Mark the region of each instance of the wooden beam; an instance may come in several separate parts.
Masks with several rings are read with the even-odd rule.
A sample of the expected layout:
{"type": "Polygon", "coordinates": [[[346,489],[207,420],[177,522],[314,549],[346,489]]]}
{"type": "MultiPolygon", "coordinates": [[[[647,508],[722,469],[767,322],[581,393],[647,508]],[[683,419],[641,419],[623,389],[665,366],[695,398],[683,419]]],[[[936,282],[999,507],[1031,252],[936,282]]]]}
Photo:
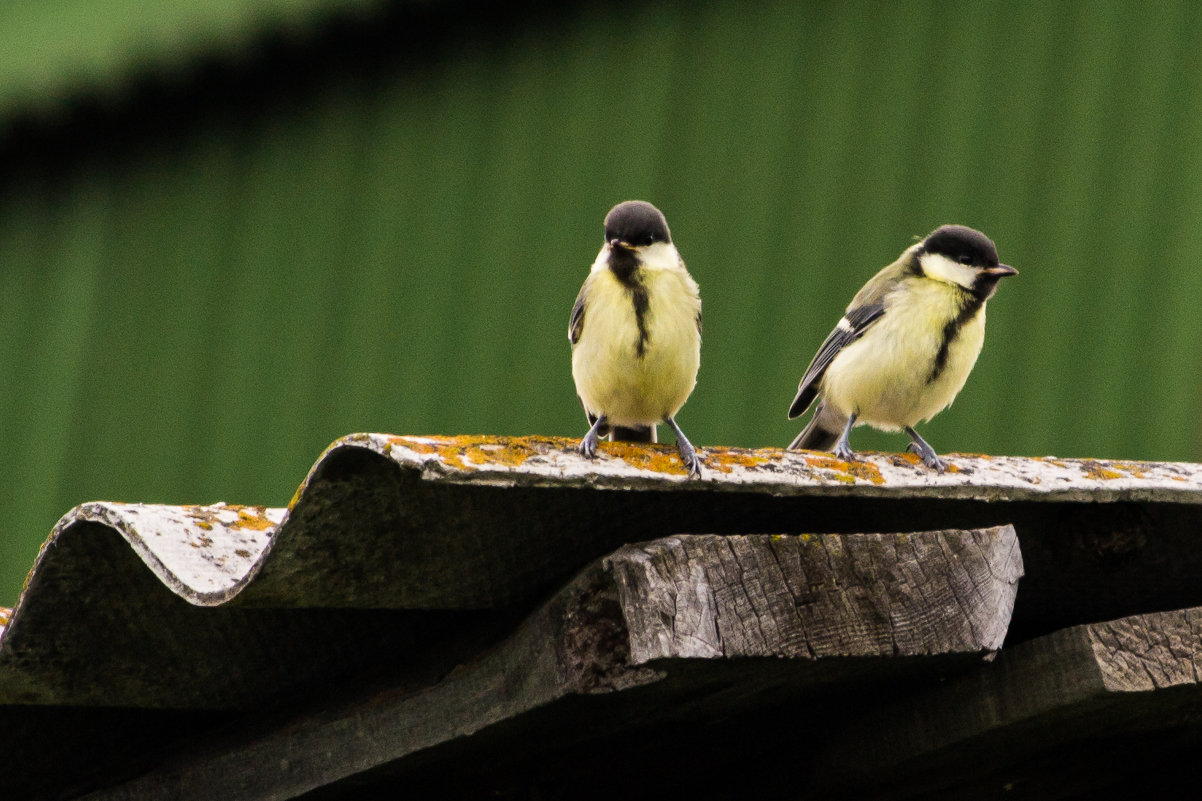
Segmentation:
{"type": "Polygon", "coordinates": [[[1167,778],[1184,769],[1194,771],[1194,751],[1202,740],[1202,683],[1202,607],[1134,616],[1112,621],[1076,626],[1004,650],[995,662],[940,686],[882,705],[825,741],[816,765],[816,784],[829,794],[847,793],[854,797],[984,797],[995,794],[1057,796],[1052,788],[1061,787],[1077,795],[1110,785],[1128,776],[1167,778]],[[1178,765],[1166,775],[1164,765],[1178,765]]]}
{"type": "Polygon", "coordinates": [[[316,705],[301,717],[262,724],[254,736],[233,735],[200,743],[173,763],[133,782],[88,796],[95,801],[125,799],[289,799],[323,789],[332,796],[379,781],[398,789],[420,789],[432,771],[444,792],[454,784],[464,794],[491,792],[507,765],[522,764],[530,755],[555,750],[558,770],[570,770],[573,760],[593,760],[625,740],[673,723],[713,729],[710,736],[722,739],[720,720],[840,684],[925,676],[925,681],[978,664],[1001,645],[1023,565],[1012,527],[994,529],[903,534],[827,535],[677,536],[623,548],[588,567],[498,646],[428,686],[403,690],[386,684],[337,705],[316,705]]]}

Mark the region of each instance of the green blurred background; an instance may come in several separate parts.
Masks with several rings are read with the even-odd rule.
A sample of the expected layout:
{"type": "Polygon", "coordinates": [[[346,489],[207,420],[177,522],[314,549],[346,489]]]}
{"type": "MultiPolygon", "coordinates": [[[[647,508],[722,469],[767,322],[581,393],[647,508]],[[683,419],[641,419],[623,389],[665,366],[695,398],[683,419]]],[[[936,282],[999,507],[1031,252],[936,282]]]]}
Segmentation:
{"type": "MultiPolygon", "coordinates": [[[[982,228],[1021,272],[990,304],[987,346],[954,407],[921,429],[938,451],[1199,460],[1199,373],[1202,342],[1202,5],[1192,2],[673,2],[468,4],[463,2],[62,0],[43,4],[4,3],[0,18],[0,603],[13,603],[39,545],[60,515],[84,500],[284,504],[326,444],[352,431],[581,435],[586,428],[571,385],[566,327],[571,303],[601,243],[601,219],[615,201],[643,197],[664,209],[679,247],[702,288],[706,319],[700,384],[678,419],[696,445],[784,446],[801,426],[784,418],[803,368],[860,283],[914,240],[945,221],[982,228]]],[[[860,430],[856,447],[900,450],[906,439],[860,430]]]]}

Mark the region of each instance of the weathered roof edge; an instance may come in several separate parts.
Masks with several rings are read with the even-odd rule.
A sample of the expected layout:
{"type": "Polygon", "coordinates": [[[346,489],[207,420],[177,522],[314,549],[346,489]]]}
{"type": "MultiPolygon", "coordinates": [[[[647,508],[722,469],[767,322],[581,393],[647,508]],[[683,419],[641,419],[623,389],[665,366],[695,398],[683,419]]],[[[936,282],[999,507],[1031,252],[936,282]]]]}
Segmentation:
{"type": "Polygon", "coordinates": [[[967,500],[1202,503],[1202,464],[952,455],[950,471],[942,475],[924,468],[913,455],[870,454],[851,464],[824,453],[725,447],[702,448],[703,478],[689,480],[673,447],[602,443],[598,459],[588,460],[577,454],[575,440],[557,437],[409,436],[363,433],[339,438],[320,455],[286,509],[219,504],[211,506],[177,506],[91,502],[72,509],[55,526],[33,570],[65,532],[79,524],[98,523],[118,533],[166,587],[195,606],[216,606],[233,599],[261,571],[279,537],[286,537],[289,516],[316,477],[339,455],[357,450],[379,454],[422,481],[459,484],[625,490],[756,492],[777,496],[898,497],[967,500]]]}
{"type": "Polygon", "coordinates": [[[559,437],[433,436],[398,436],[354,433],[330,445],[323,457],[343,448],[364,448],[388,457],[401,466],[420,469],[422,479],[524,486],[583,486],[608,489],[647,489],[753,491],[790,495],[935,498],[989,501],[1008,500],[1113,502],[1139,500],[1176,503],[1202,503],[1202,465],[1190,463],[945,454],[951,468],[943,475],[927,469],[913,454],[862,454],[861,461],[845,462],[828,453],[767,448],[709,447],[698,449],[703,461],[703,478],[690,481],[672,446],[602,443],[597,460],[584,459],[576,451],[578,440],[559,437]]]}

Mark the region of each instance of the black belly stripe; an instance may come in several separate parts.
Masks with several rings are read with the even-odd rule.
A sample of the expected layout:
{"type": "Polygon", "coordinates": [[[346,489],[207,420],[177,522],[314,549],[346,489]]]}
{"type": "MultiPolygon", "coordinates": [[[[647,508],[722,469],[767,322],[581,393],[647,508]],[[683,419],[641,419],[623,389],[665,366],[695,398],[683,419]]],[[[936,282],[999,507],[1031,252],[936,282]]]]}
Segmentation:
{"type": "Polygon", "coordinates": [[[984,299],[966,291],[961,301],[961,308],[957,315],[944,326],[940,346],[933,363],[931,371],[927,379],[928,384],[934,383],[941,375],[946,367],[951,345],[955,342],[963,326],[973,318],[980,310],[984,304],[984,299]]]}
{"type": "Polygon", "coordinates": [[[616,247],[611,251],[609,266],[614,275],[630,291],[638,333],[638,340],[636,344],[636,352],[639,358],[644,357],[649,338],[647,320],[649,305],[649,297],[642,279],[643,275],[639,259],[633,252],[621,247],[616,247]]]}
{"type": "Polygon", "coordinates": [[[649,297],[645,287],[640,283],[631,289],[633,303],[639,336],[636,348],[637,354],[641,359],[644,355],[649,339],[649,333],[647,327],[647,319],[649,304],[649,297]]]}

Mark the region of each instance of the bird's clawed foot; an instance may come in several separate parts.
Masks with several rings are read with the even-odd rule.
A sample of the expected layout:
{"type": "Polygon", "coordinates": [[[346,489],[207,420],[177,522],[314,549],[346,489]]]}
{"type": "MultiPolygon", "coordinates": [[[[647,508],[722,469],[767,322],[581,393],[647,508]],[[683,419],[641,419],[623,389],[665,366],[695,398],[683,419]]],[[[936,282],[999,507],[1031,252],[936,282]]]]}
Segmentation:
{"type": "Polygon", "coordinates": [[[948,467],[947,462],[938,457],[933,448],[911,427],[906,427],[906,432],[912,437],[912,442],[907,445],[907,450],[916,454],[928,468],[935,470],[940,473],[944,473],[948,467]]]}
{"type": "Polygon", "coordinates": [[[687,469],[690,477],[697,478],[701,478],[701,464],[700,459],[694,447],[686,440],[683,439],[678,441],[678,448],[682,461],[687,469]]]}
{"type": "Polygon", "coordinates": [[[579,451],[584,457],[592,459],[596,457],[599,439],[598,431],[606,424],[606,418],[602,416],[596,419],[590,429],[582,440],[579,446],[579,451]]]}
{"type": "Polygon", "coordinates": [[[676,437],[678,451],[691,479],[701,477],[701,461],[694,448],[672,417],[667,417],[666,421],[673,430],[676,437]]]}
{"type": "Polygon", "coordinates": [[[841,434],[833,450],[836,457],[843,461],[850,462],[855,462],[859,460],[850,446],[849,439],[850,435],[859,414],[853,413],[849,417],[841,434]]]}

